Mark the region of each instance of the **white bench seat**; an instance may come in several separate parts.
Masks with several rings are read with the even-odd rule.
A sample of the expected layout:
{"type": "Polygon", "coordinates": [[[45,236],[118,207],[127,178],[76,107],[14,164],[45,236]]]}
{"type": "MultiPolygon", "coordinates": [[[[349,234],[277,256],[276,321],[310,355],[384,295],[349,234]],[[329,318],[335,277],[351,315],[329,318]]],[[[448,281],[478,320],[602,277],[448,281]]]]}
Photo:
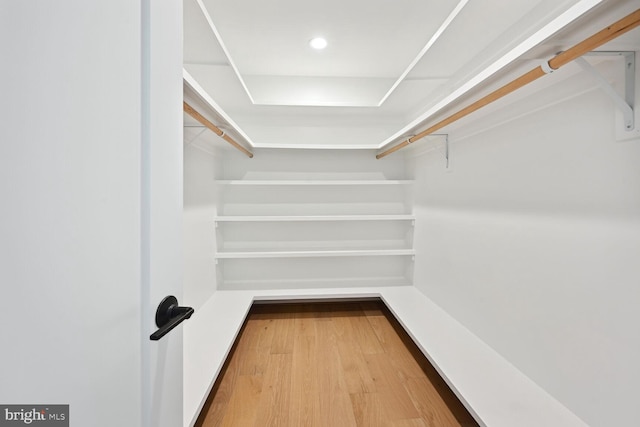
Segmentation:
{"type": "Polygon", "coordinates": [[[467,408],[481,425],[491,427],[585,427],[585,423],[481,340],[436,305],[413,286],[328,289],[218,291],[184,325],[184,426],[193,426],[220,371],[253,301],[369,297],[380,297],[467,408]]]}

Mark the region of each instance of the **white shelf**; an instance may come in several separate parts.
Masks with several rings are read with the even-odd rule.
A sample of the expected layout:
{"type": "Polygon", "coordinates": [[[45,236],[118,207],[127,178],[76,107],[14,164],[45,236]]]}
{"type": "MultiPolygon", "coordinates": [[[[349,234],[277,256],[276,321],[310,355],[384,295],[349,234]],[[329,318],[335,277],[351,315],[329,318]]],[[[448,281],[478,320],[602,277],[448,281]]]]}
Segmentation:
{"type": "Polygon", "coordinates": [[[390,185],[411,185],[415,181],[409,180],[220,180],[215,183],[222,185],[234,185],[257,186],[308,186],[312,185],[321,186],[352,186],[367,185],[371,186],[390,185]]]}
{"type": "Polygon", "coordinates": [[[416,252],[412,249],[382,249],[380,250],[335,250],[291,251],[266,251],[244,252],[218,252],[215,256],[216,259],[245,259],[268,258],[301,258],[324,257],[344,257],[367,256],[414,256],[416,252]]]}
{"type": "Polygon", "coordinates": [[[215,222],[311,222],[334,221],[411,221],[416,219],[414,215],[397,214],[399,215],[317,215],[295,216],[278,216],[274,215],[270,216],[216,216],[214,219],[215,222]]]}
{"type": "Polygon", "coordinates": [[[411,285],[411,281],[407,278],[403,276],[387,276],[379,277],[349,277],[298,279],[262,279],[248,280],[244,279],[238,280],[229,280],[225,281],[223,290],[275,290],[294,289],[332,288],[336,289],[347,288],[380,287],[405,286],[411,285]]]}

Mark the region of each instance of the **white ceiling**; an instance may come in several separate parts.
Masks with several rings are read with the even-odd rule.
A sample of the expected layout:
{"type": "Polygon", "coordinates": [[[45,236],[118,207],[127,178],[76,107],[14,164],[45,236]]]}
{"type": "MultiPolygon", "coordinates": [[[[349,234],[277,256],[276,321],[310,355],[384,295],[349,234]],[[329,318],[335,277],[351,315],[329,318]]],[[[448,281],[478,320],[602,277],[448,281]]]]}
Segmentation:
{"type": "MultiPolygon", "coordinates": [[[[431,0],[359,0],[311,2],[296,0],[184,0],[184,68],[212,101],[218,111],[211,117],[224,127],[238,126],[237,138],[256,147],[326,148],[377,148],[410,134],[448,106],[474,94],[525,65],[535,66],[558,51],[571,46],[582,33],[587,36],[607,25],[638,7],[638,0],[431,0]],[[315,51],[307,43],[315,36],[325,37],[329,44],[325,50],[315,51]]],[[[201,131],[189,129],[189,139],[197,138],[201,131]]],[[[196,126],[192,121],[185,121],[187,127],[196,126]]]]}

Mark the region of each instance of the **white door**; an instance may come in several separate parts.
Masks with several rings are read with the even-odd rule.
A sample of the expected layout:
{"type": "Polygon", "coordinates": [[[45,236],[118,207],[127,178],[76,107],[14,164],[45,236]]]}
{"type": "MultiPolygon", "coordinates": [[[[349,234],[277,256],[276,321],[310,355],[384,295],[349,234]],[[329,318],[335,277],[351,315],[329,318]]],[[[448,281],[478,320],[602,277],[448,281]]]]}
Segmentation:
{"type": "Polygon", "coordinates": [[[69,404],[71,426],[175,427],[182,425],[182,334],[180,325],[160,341],[150,342],[156,305],[168,293],[181,297],[181,73],[181,2],[173,0],[32,0],[0,1],[0,298],[0,405],[69,404]]]}

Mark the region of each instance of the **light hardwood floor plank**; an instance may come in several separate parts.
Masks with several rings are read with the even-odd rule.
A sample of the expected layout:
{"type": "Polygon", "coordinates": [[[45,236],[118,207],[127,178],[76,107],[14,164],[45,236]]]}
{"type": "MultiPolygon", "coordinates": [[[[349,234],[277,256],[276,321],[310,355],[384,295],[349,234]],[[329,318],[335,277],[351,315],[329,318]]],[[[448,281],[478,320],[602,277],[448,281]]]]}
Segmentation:
{"type": "Polygon", "coordinates": [[[385,353],[394,367],[396,374],[403,380],[410,378],[421,378],[426,376],[423,370],[409,349],[406,342],[401,337],[396,329],[384,312],[379,309],[377,311],[365,310],[366,318],[369,323],[385,353]]]}
{"type": "Polygon", "coordinates": [[[271,346],[271,354],[292,354],[293,350],[293,345],[295,333],[295,327],[293,320],[294,314],[290,312],[279,313],[278,317],[274,317],[273,329],[278,332],[273,335],[271,346]]]}
{"type": "Polygon", "coordinates": [[[386,413],[382,410],[382,405],[380,400],[380,396],[376,393],[355,393],[350,395],[355,419],[357,427],[385,427],[390,425],[390,421],[387,417],[386,413]]]}
{"type": "Polygon", "coordinates": [[[351,326],[350,317],[363,314],[359,311],[354,313],[354,311],[344,312],[340,311],[334,316],[333,326],[337,336],[337,346],[341,361],[346,383],[350,394],[365,392],[366,393],[372,393],[376,391],[375,382],[372,377],[360,346],[355,337],[354,331],[351,326]]]}
{"type": "Polygon", "coordinates": [[[242,347],[237,348],[241,358],[239,375],[262,375],[266,370],[267,365],[275,329],[273,319],[263,318],[257,318],[247,323],[243,336],[246,334],[246,340],[243,340],[242,347]]]}
{"type": "Polygon", "coordinates": [[[273,427],[286,426],[290,425],[289,420],[290,397],[291,391],[291,381],[292,353],[277,353],[269,355],[267,369],[263,378],[261,394],[257,405],[256,412],[257,416],[254,425],[256,427],[273,427]]]}
{"type": "Polygon", "coordinates": [[[418,409],[421,418],[427,421],[429,426],[445,427],[464,426],[475,425],[473,420],[468,414],[457,411],[448,410],[446,403],[428,379],[415,379],[413,378],[408,380],[405,386],[414,406],[418,409]]]}
{"type": "Polygon", "coordinates": [[[416,418],[418,419],[399,420],[395,421],[390,424],[390,427],[431,427],[430,425],[426,424],[424,420],[420,418],[416,418]]]}
{"type": "Polygon", "coordinates": [[[257,405],[261,396],[263,379],[262,376],[252,375],[240,375],[237,380],[234,390],[229,402],[227,410],[221,424],[222,427],[252,427],[255,425],[257,412],[257,405]]]}
{"type": "Polygon", "coordinates": [[[316,334],[318,341],[316,366],[318,381],[318,396],[321,425],[340,427],[349,427],[355,425],[355,419],[340,357],[337,346],[337,338],[332,320],[323,318],[316,322],[316,334]]]}
{"type": "Polygon", "coordinates": [[[372,327],[364,315],[360,316],[354,316],[348,317],[353,331],[353,339],[359,344],[363,354],[381,354],[385,352],[379,341],[372,327]]]}
{"type": "Polygon", "coordinates": [[[376,392],[376,384],[370,372],[366,361],[357,344],[353,341],[342,337],[337,340],[337,347],[340,358],[347,389],[350,394],[361,393],[372,393],[376,392]]]}
{"type": "MultiPolygon", "coordinates": [[[[317,360],[317,351],[316,338],[311,334],[301,334],[295,336],[292,363],[291,387],[289,415],[290,425],[303,427],[314,426],[319,418],[318,385],[318,381],[316,368],[317,360]]],[[[309,319],[302,319],[296,326],[302,326],[301,329],[307,332],[313,327],[313,321],[309,319]]]]}
{"type": "Polygon", "coordinates": [[[383,410],[391,421],[404,419],[419,418],[420,414],[412,402],[408,393],[400,379],[397,375],[393,366],[385,354],[365,354],[365,358],[376,384],[380,398],[383,410]]]}

